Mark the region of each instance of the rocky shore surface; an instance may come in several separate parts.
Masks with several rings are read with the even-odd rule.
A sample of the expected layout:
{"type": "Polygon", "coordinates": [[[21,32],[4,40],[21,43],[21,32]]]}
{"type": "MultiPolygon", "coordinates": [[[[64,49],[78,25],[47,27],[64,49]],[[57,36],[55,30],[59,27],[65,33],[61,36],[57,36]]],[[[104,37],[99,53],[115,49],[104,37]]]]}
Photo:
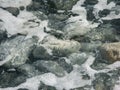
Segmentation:
{"type": "Polygon", "coordinates": [[[0,0],[0,90],[120,90],[120,0],[0,0]]]}

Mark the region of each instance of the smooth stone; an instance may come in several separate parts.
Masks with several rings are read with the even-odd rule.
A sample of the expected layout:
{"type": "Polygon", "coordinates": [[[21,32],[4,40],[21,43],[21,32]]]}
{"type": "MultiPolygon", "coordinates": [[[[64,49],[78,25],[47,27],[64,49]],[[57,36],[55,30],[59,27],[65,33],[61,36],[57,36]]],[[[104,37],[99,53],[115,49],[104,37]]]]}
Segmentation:
{"type": "Polygon", "coordinates": [[[17,71],[18,71],[29,77],[31,77],[41,74],[32,64],[26,64],[22,65],[18,67],[17,66],[17,71]]]}
{"type": "Polygon", "coordinates": [[[35,48],[34,49],[32,53],[33,58],[35,59],[39,59],[43,60],[44,58],[46,60],[51,59],[51,56],[43,46],[38,46],[35,48]]]}
{"type": "Polygon", "coordinates": [[[111,63],[118,61],[120,61],[120,42],[115,42],[117,43],[107,43],[103,44],[100,48],[100,53],[102,58],[109,61],[111,63]]]}
{"type": "Polygon", "coordinates": [[[12,15],[16,16],[20,15],[18,14],[20,13],[18,8],[16,7],[8,7],[4,9],[6,10],[12,14],[12,15]]]}
{"type": "Polygon", "coordinates": [[[53,61],[47,61],[39,60],[35,62],[34,61],[34,66],[41,72],[47,73],[45,72],[50,72],[54,74],[59,77],[61,77],[65,76],[65,70],[57,63],[53,61]]]}

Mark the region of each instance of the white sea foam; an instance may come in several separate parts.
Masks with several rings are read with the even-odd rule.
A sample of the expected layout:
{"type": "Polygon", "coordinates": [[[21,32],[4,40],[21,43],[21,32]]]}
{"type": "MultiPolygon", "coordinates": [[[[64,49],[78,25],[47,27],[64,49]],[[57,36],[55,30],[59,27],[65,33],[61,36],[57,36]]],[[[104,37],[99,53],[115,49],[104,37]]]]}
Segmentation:
{"type": "Polygon", "coordinates": [[[21,14],[17,17],[14,16],[10,13],[2,9],[0,9],[0,19],[4,22],[4,26],[7,31],[9,36],[19,33],[24,34],[28,37],[25,38],[31,38],[33,36],[38,36],[40,39],[41,40],[48,34],[44,33],[44,27],[48,28],[47,27],[48,21],[46,20],[42,21],[36,18],[38,17],[34,16],[31,12],[23,11],[19,13],[21,14]]]}
{"type": "Polygon", "coordinates": [[[15,7],[26,6],[30,4],[31,2],[31,0],[0,0],[0,6],[5,7],[15,7]]]}

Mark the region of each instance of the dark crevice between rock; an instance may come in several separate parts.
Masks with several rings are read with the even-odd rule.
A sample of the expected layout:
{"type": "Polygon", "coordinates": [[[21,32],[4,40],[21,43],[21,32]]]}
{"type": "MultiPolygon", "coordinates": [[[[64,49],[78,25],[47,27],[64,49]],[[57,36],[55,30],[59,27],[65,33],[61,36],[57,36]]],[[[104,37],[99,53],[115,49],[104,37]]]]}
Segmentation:
{"type": "Polygon", "coordinates": [[[38,90],[58,90],[56,88],[52,86],[46,85],[42,82],[41,82],[39,87],[38,90]]]}
{"type": "Polygon", "coordinates": [[[20,89],[16,89],[19,90],[30,90],[26,88],[18,88],[20,89]]]}

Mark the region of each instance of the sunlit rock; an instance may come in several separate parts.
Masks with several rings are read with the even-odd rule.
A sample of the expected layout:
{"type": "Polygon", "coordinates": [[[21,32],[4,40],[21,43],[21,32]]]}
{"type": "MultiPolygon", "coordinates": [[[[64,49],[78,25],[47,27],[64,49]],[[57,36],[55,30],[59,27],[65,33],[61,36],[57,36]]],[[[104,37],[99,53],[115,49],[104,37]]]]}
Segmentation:
{"type": "Polygon", "coordinates": [[[53,55],[61,56],[65,56],[69,54],[74,52],[78,52],[81,47],[80,43],[76,41],[69,40],[65,40],[57,39],[58,38],[47,36],[49,37],[44,38],[42,42],[42,46],[43,45],[48,48],[52,50],[53,55]]]}
{"type": "Polygon", "coordinates": [[[100,48],[100,52],[103,58],[109,61],[110,62],[120,61],[120,48],[119,50],[120,46],[120,42],[115,42],[117,43],[109,43],[103,44],[100,48]]]}

